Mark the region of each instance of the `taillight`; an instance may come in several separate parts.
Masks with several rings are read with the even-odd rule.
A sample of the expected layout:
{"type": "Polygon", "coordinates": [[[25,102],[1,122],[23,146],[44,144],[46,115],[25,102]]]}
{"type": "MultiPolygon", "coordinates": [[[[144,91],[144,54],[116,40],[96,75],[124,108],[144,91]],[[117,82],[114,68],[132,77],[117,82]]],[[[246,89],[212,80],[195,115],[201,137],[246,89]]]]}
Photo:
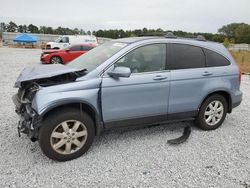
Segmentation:
{"type": "Polygon", "coordinates": [[[237,65],[238,67],[238,75],[239,73],[238,78],[238,79],[241,84],[242,76],[241,71],[239,65],[237,65]]]}
{"type": "Polygon", "coordinates": [[[229,50],[226,50],[230,53],[228,54],[231,54],[231,56],[234,60],[234,61],[238,68],[238,79],[239,83],[241,83],[242,77],[242,76],[241,72],[240,67],[236,62],[234,58],[229,50]]]}

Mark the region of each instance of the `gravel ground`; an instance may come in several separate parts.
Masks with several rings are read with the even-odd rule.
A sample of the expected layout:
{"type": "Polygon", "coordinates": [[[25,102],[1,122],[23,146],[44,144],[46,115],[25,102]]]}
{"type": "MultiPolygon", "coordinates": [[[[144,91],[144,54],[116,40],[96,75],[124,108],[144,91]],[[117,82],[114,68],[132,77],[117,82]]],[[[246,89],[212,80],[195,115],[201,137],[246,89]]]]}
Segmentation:
{"type": "Polygon", "coordinates": [[[222,127],[214,131],[204,132],[194,127],[190,137],[188,141],[178,146],[172,146],[167,144],[167,140],[181,135],[185,123],[177,123],[146,128],[107,131],[100,136],[100,138],[95,140],[88,153],[75,160],[61,163],[50,160],[43,155],[37,142],[33,143],[24,136],[18,138],[16,129],[18,120],[18,116],[14,113],[14,105],[12,104],[11,97],[17,90],[12,87],[16,78],[22,69],[26,66],[38,65],[41,50],[31,49],[22,49],[0,48],[0,84],[1,88],[0,92],[1,96],[0,101],[0,173],[0,187],[228,187],[250,187],[250,115],[249,111],[250,107],[250,76],[244,76],[241,87],[244,94],[244,100],[240,107],[234,109],[233,113],[228,115],[222,127]]]}

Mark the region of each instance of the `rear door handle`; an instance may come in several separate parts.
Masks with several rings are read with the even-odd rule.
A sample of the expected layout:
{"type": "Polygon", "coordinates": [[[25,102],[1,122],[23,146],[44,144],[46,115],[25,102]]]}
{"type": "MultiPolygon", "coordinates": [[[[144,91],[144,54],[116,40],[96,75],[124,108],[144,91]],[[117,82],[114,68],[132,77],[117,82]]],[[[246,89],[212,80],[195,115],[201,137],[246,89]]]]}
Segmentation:
{"type": "Polygon", "coordinates": [[[167,76],[157,75],[152,79],[157,80],[162,80],[167,79],[167,76]]]}
{"type": "Polygon", "coordinates": [[[206,71],[201,75],[204,76],[208,76],[213,75],[213,73],[206,71]]]}

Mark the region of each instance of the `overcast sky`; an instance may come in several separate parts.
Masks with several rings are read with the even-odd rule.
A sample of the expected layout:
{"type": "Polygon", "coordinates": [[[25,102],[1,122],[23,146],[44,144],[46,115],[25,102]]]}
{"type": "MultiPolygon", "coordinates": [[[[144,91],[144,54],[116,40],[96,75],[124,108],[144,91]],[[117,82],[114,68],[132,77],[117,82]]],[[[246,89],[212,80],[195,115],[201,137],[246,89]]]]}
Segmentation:
{"type": "Polygon", "coordinates": [[[59,26],[73,28],[81,28],[85,30],[112,29],[134,29],[146,27],[149,28],[161,28],[165,30],[181,30],[193,32],[211,32],[216,33],[218,28],[223,25],[235,22],[244,22],[250,24],[250,0],[147,0],[73,0],[0,0],[0,22],[8,22],[12,20],[18,24],[26,24],[43,25],[55,27],[59,26]]]}

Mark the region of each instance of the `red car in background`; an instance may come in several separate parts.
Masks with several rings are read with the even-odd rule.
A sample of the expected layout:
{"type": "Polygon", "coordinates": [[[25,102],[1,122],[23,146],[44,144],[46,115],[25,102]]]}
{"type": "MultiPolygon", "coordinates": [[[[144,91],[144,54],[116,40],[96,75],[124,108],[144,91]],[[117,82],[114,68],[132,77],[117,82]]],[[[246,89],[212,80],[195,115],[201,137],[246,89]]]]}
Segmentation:
{"type": "Polygon", "coordinates": [[[65,49],[59,50],[52,49],[48,50],[43,50],[42,54],[40,59],[43,64],[65,64],[73,60],[83,54],[95,47],[96,47],[96,45],[88,44],[79,44],[77,45],[73,45],[65,49]]]}

